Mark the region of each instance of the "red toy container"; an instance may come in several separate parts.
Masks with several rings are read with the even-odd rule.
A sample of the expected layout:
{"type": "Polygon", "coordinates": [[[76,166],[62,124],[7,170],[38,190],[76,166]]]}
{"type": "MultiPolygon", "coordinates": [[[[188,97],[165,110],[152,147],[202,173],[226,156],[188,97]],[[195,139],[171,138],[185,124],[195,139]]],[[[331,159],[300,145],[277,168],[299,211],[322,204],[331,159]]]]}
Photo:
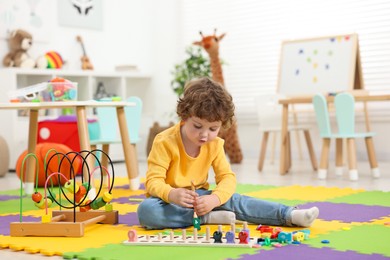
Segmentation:
{"type": "MultiPolygon", "coordinates": [[[[46,120],[38,122],[38,134],[37,143],[45,143],[47,142],[64,144],[69,147],[74,151],[80,151],[79,138],[77,124],[77,120],[76,116],[72,115],[65,116],[61,116],[56,119],[52,120],[46,120]]],[[[89,133],[99,132],[97,131],[92,131],[91,132],[92,128],[98,127],[96,120],[92,119],[88,119],[88,123],[89,133]]]]}

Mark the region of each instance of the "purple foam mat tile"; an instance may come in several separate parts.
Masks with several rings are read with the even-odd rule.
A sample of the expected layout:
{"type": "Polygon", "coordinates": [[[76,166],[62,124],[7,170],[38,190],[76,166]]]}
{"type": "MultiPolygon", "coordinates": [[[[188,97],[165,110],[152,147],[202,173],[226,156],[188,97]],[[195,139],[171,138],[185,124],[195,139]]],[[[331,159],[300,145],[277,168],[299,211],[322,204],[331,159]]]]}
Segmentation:
{"type": "Polygon", "coordinates": [[[138,200],[138,199],[142,200],[146,198],[146,196],[144,195],[135,195],[137,196],[124,197],[116,198],[111,201],[113,202],[123,204],[131,204],[133,205],[138,204],[141,202],[136,200],[138,200]],[[131,199],[136,199],[132,201],[131,199]]]}
{"type": "MultiPolygon", "coordinates": [[[[20,222],[20,216],[18,215],[8,215],[4,216],[0,216],[0,234],[5,235],[10,235],[10,223],[13,222],[20,222]]],[[[23,216],[22,221],[25,222],[36,222],[40,221],[40,218],[28,216],[23,216]]]]}
{"type": "Polygon", "coordinates": [[[384,217],[390,215],[390,207],[378,206],[374,206],[355,204],[338,203],[322,202],[315,202],[299,205],[305,208],[311,207],[315,206],[319,208],[320,213],[318,218],[323,220],[328,221],[338,220],[342,222],[367,222],[384,217]]]}
{"type": "MultiPolygon", "coordinates": [[[[130,188],[129,184],[124,184],[126,185],[121,185],[115,186],[115,189],[130,189],[130,188]]],[[[144,183],[141,183],[139,189],[140,190],[145,190],[145,188],[144,183]]]]}
{"type": "Polygon", "coordinates": [[[10,195],[0,195],[0,201],[5,201],[9,200],[18,199],[20,198],[20,196],[10,195]]]}
{"type": "Polygon", "coordinates": [[[353,259],[356,260],[380,260],[384,259],[389,260],[390,258],[377,254],[360,254],[354,251],[337,251],[333,249],[325,247],[323,248],[313,248],[306,245],[302,244],[300,245],[287,245],[280,248],[276,248],[272,250],[260,250],[255,254],[250,255],[246,254],[241,255],[241,257],[236,259],[250,260],[265,259],[278,259],[301,260],[310,260],[314,259],[319,260],[330,260],[328,259],[337,260],[353,259]]]}
{"type": "Polygon", "coordinates": [[[138,217],[137,213],[133,212],[131,212],[126,214],[120,215],[119,216],[119,223],[117,224],[124,224],[129,226],[140,225],[138,218],[138,217]]]}

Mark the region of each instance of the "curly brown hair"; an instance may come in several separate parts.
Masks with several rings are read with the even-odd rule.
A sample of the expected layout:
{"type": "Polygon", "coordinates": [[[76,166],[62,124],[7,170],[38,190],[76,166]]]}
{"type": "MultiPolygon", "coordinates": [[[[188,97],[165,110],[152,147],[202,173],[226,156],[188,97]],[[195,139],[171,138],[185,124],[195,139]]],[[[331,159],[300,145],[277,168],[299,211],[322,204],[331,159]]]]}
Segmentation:
{"type": "Polygon", "coordinates": [[[177,114],[183,121],[193,116],[212,122],[221,121],[223,128],[228,128],[232,125],[234,118],[234,112],[235,108],[233,102],[232,96],[224,89],[222,85],[206,77],[194,79],[188,82],[185,87],[183,97],[179,98],[177,106],[177,114]]]}

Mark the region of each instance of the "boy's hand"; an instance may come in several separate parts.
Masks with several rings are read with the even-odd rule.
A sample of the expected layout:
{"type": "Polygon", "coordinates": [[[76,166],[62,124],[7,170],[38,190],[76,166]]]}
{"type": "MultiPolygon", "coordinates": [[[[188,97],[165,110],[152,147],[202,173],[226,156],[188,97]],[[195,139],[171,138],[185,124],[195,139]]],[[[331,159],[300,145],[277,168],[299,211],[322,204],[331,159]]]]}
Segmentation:
{"type": "Polygon", "coordinates": [[[219,198],[215,195],[211,194],[212,195],[206,195],[198,197],[196,199],[194,206],[194,208],[198,216],[202,216],[208,213],[214,209],[216,207],[220,206],[220,202],[219,198]]]}
{"type": "Polygon", "coordinates": [[[171,190],[168,196],[169,201],[180,206],[188,208],[192,208],[194,203],[195,203],[195,198],[199,196],[195,191],[190,190],[183,188],[176,188],[172,190],[171,190]]]}

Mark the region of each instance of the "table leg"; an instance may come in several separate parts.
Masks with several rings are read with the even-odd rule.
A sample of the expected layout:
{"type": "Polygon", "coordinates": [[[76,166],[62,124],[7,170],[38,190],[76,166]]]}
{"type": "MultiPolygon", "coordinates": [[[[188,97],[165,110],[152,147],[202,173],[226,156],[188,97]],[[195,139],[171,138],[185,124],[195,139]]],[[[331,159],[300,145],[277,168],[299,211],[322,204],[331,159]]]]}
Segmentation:
{"type": "Polygon", "coordinates": [[[280,174],[282,175],[286,174],[288,170],[286,166],[287,152],[287,136],[288,128],[287,130],[288,124],[288,104],[283,104],[282,115],[282,121],[281,136],[281,140],[280,159],[280,174]]]}
{"type": "MultiPolygon", "coordinates": [[[[86,112],[86,107],[82,106],[77,106],[76,108],[77,120],[78,132],[79,136],[80,148],[82,150],[91,151],[91,148],[89,140],[89,136],[87,119],[86,112]]],[[[87,168],[86,164],[83,168],[83,176],[85,180],[88,180],[88,174],[93,171],[94,167],[94,156],[90,155],[87,159],[87,163],[89,168],[89,172],[88,172],[87,168]]]]}
{"type": "MultiPolygon", "coordinates": [[[[36,144],[37,144],[38,124],[38,110],[35,110],[31,109],[30,111],[28,142],[28,154],[32,153],[35,154],[36,144]]],[[[36,165],[36,161],[34,157],[30,156],[26,160],[26,171],[24,183],[25,193],[29,195],[33,194],[34,188],[35,177],[36,165]]]]}
{"type": "Polygon", "coordinates": [[[130,190],[138,190],[140,185],[139,180],[138,167],[138,163],[134,146],[131,144],[127,126],[124,107],[117,107],[117,114],[120,131],[124,154],[126,167],[130,183],[130,190]]]}

